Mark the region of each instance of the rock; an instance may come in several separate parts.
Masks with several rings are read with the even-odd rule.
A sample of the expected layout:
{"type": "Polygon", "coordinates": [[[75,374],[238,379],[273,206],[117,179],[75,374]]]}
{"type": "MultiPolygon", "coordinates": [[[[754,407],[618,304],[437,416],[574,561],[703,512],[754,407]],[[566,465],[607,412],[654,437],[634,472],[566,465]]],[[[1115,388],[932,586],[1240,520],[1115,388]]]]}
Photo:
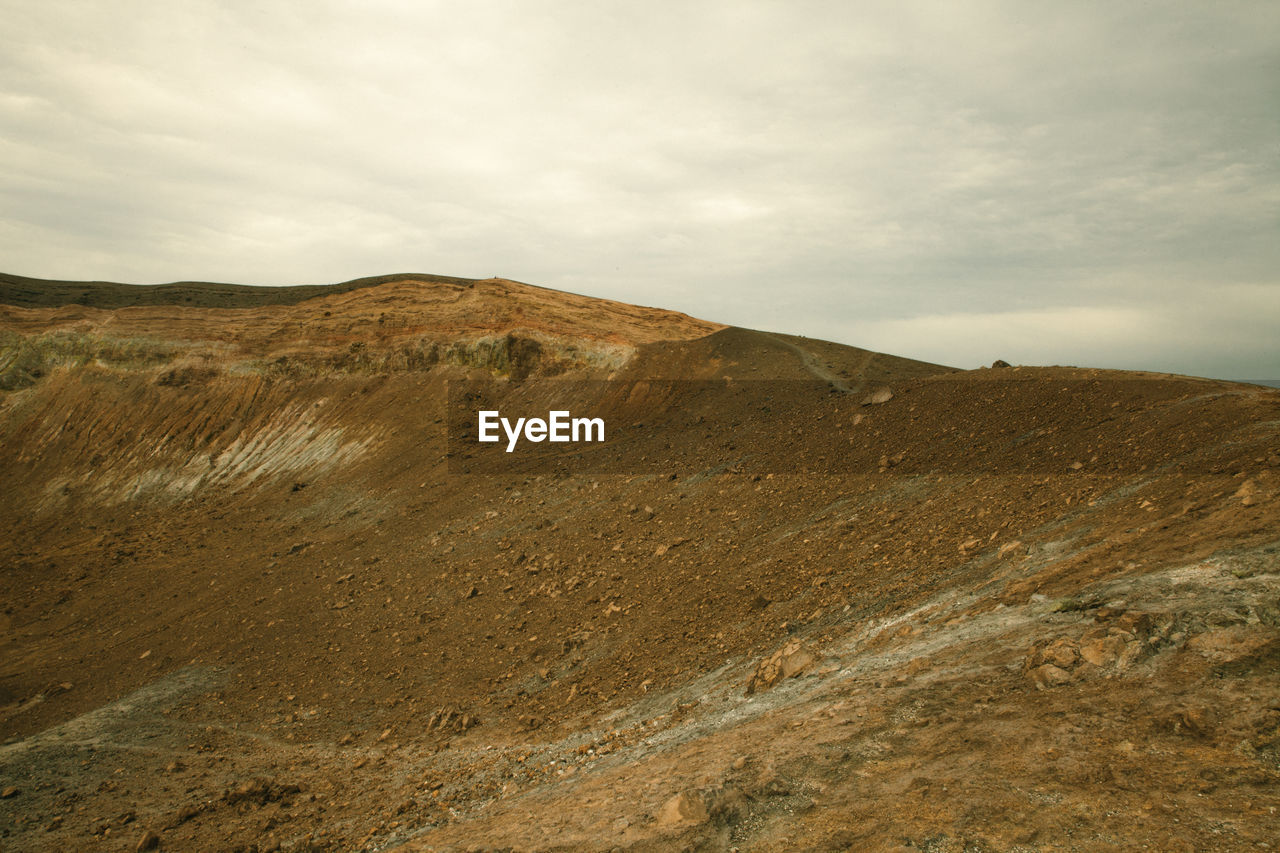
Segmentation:
{"type": "Polygon", "coordinates": [[[456,708],[448,707],[437,708],[428,718],[425,727],[428,732],[433,731],[462,733],[479,724],[479,718],[462,712],[456,708]]]}
{"type": "Polygon", "coordinates": [[[997,359],[992,363],[991,368],[994,369],[999,369],[1010,368],[1011,364],[1006,361],[1002,359],[997,359]]]}
{"type": "Polygon", "coordinates": [[[1070,673],[1054,664],[1044,664],[1033,669],[1031,675],[1038,689],[1045,689],[1063,685],[1069,683],[1071,679],[1070,673]]]}
{"type": "Polygon", "coordinates": [[[1215,664],[1231,663],[1252,656],[1269,644],[1269,638],[1264,634],[1244,625],[1236,625],[1199,634],[1188,640],[1187,647],[1215,664]]]}
{"type": "Polygon", "coordinates": [[[1247,479],[1236,492],[1236,496],[1240,497],[1243,505],[1250,506],[1270,501],[1280,495],[1280,480],[1276,476],[1274,471],[1264,469],[1254,476],[1247,479]]]}
{"type": "Polygon", "coordinates": [[[1124,639],[1136,639],[1137,635],[1146,636],[1150,631],[1153,624],[1153,618],[1151,613],[1143,611],[1122,611],[1114,614],[1110,617],[1111,623],[1110,633],[1128,634],[1124,639]]]}
{"type": "Polygon", "coordinates": [[[747,696],[759,691],[770,688],[782,680],[800,675],[815,662],[814,656],[805,650],[799,640],[792,640],[768,658],[761,661],[747,686],[747,696]]]}
{"type": "Polygon", "coordinates": [[[1066,639],[1060,639],[1045,649],[1042,654],[1042,660],[1067,671],[1078,662],[1080,655],[1074,643],[1066,639]]]}
{"type": "Polygon", "coordinates": [[[800,649],[784,656],[781,662],[781,675],[783,679],[795,677],[803,673],[814,661],[813,657],[806,651],[800,649]]]}
{"type": "Polygon", "coordinates": [[[879,460],[879,468],[882,471],[900,464],[905,458],[905,451],[900,451],[892,456],[882,455],[879,460]]]}
{"type": "Polygon", "coordinates": [[[156,832],[149,830],[142,835],[135,848],[136,851],[149,851],[159,848],[161,838],[156,832]]]}
{"type": "Polygon", "coordinates": [[[1008,553],[1023,546],[1020,540],[1014,540],[1001,546],[998,551],[998,557],[1003,557],[1008,553]]]}
{"type": "Polygon", "coordinates": [[[882,387],[866,397],[862,402],[863,406],[884,404],[893,398],[893,392],[887,387],[882,387]]]}
{"type": "Polygon", "coordinates": [[[1242,506],[1252,506],[1269,501],[1276,496],[1277,488],[1271,471],[1263,471],[1258,475],[1245,480],[1234,494],[1234,497],[1239,498],[1242,506]]]}
{"type": "Polygon", "coordinates": [[[0,793],[0,798],[5,799],[10,799],[16,797],[21,793],[20,789],[15,786],[7,786],[0,793]]]}
{"type": "Polygon", "coordinates": [[[1169,721],[1172,731],[1189,734],[1202,738],[1211,735],[1216,721],[1216,716],[1211,708],[1200,706],[1185,707],[1173,715],[1169,721]]]}
{"type": "Polygon", "coordinates": [[[686,538],[681,537],[673,540],[669,543],[665,543],[658,546],[655,550],[655,556],[663,556],[671,550],[678,547],[688,541],[686,538]]]}
{"type": "Polygon", "coordinates": [[[225,791],[222,798],[227,804],[233,805],[243,802],[247,802],[261,806],[271,802],[275,802],[301,792],[300,786],[292,784],[286,784],[259,778],[241,784],[235,788],[225,791]]]}
{"type": "Polygon", "coordinates": [[[657,816],[657,824],[662,827],[671,827],[683,825],[703,823],[709,818],[705,805],[700,798],[689,793],[681,793],[672,797],[664,803],[657,816]]]}
{"type": "Polygon", "coordinates": [[[1095,666],[1102,667],[1115,663],[1125,651],[1125,642],[1122,638],[1113,635],[1094,639],[1081,644],[1079,650],[1080,656],[1087,662],[1095,666]]]}

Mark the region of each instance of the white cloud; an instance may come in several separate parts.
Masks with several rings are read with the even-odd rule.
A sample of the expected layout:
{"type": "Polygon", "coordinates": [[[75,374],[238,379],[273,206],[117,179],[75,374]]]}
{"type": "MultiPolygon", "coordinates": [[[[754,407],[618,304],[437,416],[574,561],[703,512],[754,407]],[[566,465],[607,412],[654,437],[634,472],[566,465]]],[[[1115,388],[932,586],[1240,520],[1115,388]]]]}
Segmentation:
{"type": "MultiPolygon", "coordinates": [[[[0,60],[0,256],[7,271],[46,277],[155,281],[192,278],[269,283],[320,282],[400,270],[511,278],[682,310],[723,321],[841,338],[926,317],[986,317],[992,339],[1018,340],[1020,323],[1052,323],[1077,310],[1076,324],[1031,337],[1025,361],[1060,362],[1109,329],[1116,311],[1212,317],[1215,327],[1192,354],[1177,349],[1178,323],[1130,336],[1125,366],[1185,369],[1186,359],[1280,376],[1280,344],[1260,342],[1243,357],[1231,345],[1236,329],[1263,317],[1276,328],[1280,221],[1280,7],[1266,3],[1061,4],[1034,10],[1016,2],[601,4],[557,2],[239,4],[196,0],[143,6],[2,1],[7,48],[0,60]],[[1223,314],[1221,291],[1251,294],[1223,314]]],[[[949,351],[928,344],[928,357],[963,364],[972,350],[944,334],[949,351]]]]}
{"type": "Polygon", "coordinates": [[[1256,372],[1256,366],[1275,349],[1273,318],[1280,312],[1280,289],[1267,285],[1242,285],[1218,289],[1204,305],[1169,302],[1083,306],[995,312],[932,314],[889,320],[869,320],[850,324],[837,335],[864,341],[866,347],[888,352],[911,352],[919,358],[969,368],[987,364],[999,358],[1015,363],[1044,363],[1043,352],[1056,353],[1053,364],[1138,369],[1159,369],[1171,372],[1239,378],[1268,378],[1256,372]]]}

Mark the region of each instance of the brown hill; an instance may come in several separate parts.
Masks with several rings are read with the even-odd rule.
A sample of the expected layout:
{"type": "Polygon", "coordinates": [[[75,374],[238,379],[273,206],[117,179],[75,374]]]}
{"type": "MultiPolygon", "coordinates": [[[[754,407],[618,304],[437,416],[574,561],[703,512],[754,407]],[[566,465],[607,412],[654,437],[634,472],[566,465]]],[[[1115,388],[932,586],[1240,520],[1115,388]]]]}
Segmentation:
{"type": "Polygon", "coordinates": [[[1261,388],[1180,377],[1062,368],[957,371],[840,345],[741,329],[510,282],[399,276],[277,294],[210,284],[137,291],[123,285],[5,283],[0,311],[0,499],[3,644],[0,656],[0,837],[17,849],[131,849],[151,830],[165,849],[711,849],[1255,849],[1272,838],[1279,753],[1280,394],[1261,388]],[[464,440],[473,409],[452,388],[511,410],[600,412],[611,429],[602,446],[511,453],[464,440]]]}
{"type": "Polygon", "coordinates": [[[164,305],[192,308],[242,308],[293,305],[318,297],[330,296],[397,281],[408,281],[465,287],[474,284],[477,280],[453,277],[412,274],[396,274],[364,278],[338,284],[285,287],[253,286],[206,282],[178,282],[156,285],[137,285],[108,282],[55,281],[0,273],[0,304],[28,308],[76,305],[112,309],[127,307],[164,305]]]}

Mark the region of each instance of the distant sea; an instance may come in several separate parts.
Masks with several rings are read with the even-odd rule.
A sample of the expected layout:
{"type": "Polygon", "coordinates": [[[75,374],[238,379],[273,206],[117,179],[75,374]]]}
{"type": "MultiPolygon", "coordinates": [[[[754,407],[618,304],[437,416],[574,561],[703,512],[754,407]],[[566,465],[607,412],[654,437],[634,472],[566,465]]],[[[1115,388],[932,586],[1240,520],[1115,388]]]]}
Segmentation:
{"type": "Polygon", "coordinates": [[[1248,380],[1236,380],[1241,382],[1272,387],[1276,388],[1280,388],[1280,379],[1250,379],[1248,380]]]}

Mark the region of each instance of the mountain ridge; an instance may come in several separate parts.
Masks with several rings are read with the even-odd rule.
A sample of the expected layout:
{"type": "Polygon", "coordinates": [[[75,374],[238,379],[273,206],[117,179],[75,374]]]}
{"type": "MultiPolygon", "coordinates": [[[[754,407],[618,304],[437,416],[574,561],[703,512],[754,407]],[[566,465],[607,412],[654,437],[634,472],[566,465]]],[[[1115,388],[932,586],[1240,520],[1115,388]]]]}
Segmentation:
{"type": "Polygon", "coordinates": [[[391,281],[282,305],[0,306],[0,527],[0,764],[0,838],[23,849],[132,849],[151,831],[170,849],[349,850],[726,850],[1183,848],[1250,849],[1270,840],[1269,809],[1280,806],[1280,689],[1273,678],[1280,648],[1280,391],[1211,380],[1082,368],[1015,367],[962,371],[833,343],[735,327],[503,281],[391,281]],[[458,456],[447,393],[458,382],[491,393],[499,408],[598,407],[619,430],[610,467],[517,465],[458,456]]]}

